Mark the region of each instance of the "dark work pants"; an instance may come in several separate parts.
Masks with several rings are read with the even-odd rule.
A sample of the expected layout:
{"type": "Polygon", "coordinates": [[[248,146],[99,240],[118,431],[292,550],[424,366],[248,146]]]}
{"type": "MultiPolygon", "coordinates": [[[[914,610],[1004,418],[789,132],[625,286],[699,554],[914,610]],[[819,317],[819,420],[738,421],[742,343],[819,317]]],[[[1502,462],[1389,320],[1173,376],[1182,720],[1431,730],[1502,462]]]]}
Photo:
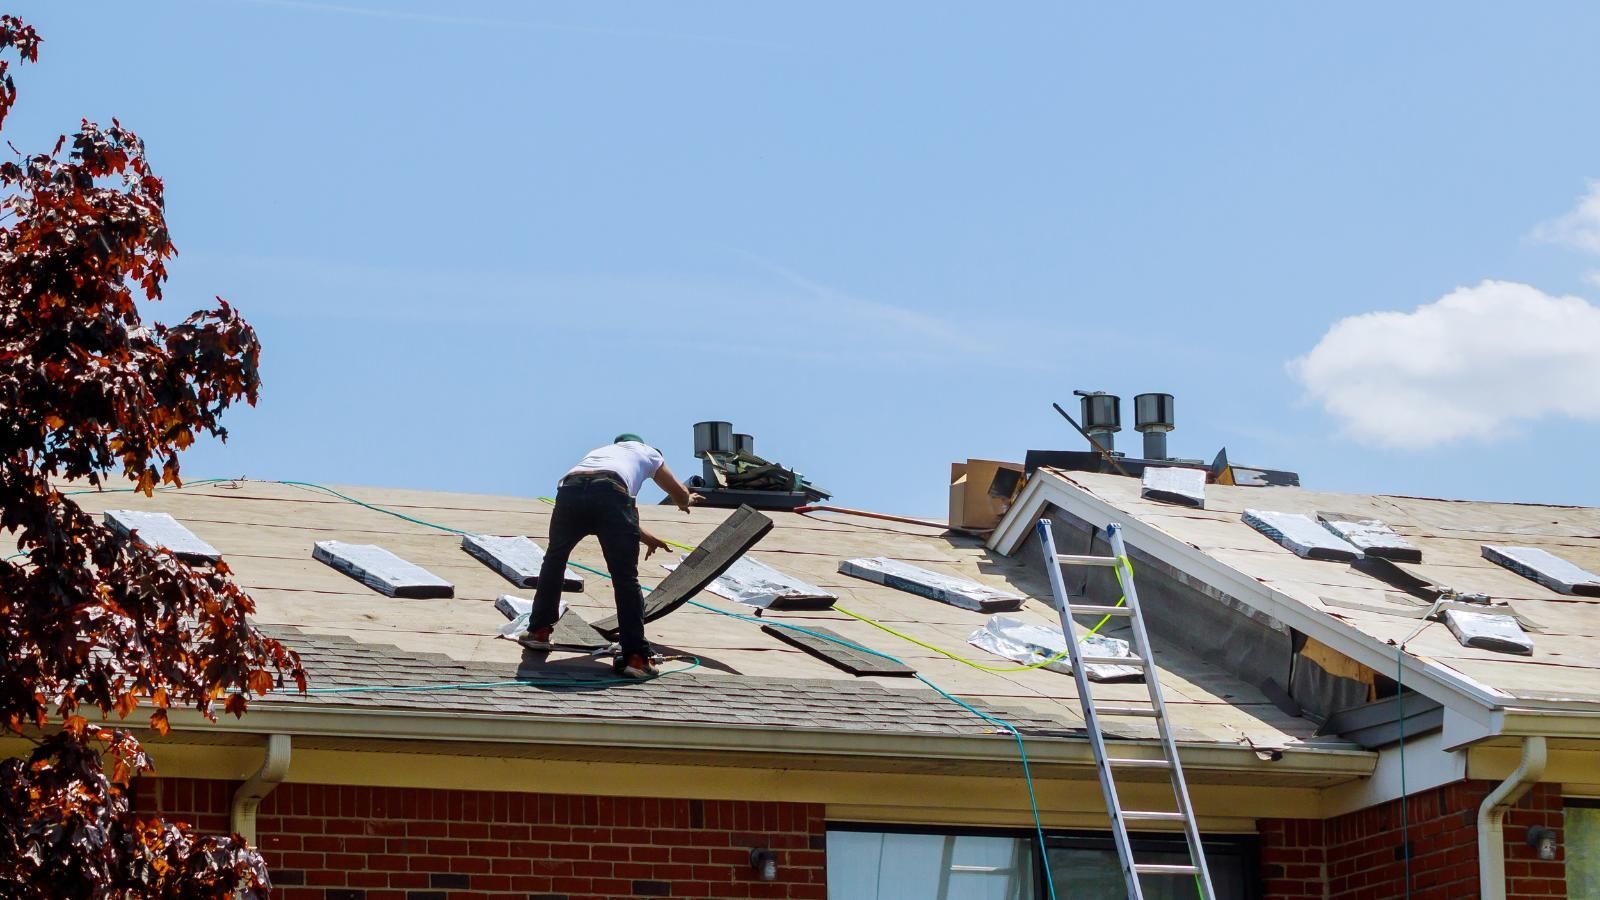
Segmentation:
{"type": "Polygon", "coordinates": [[[557,621],[563,581],[571,552],[579,541],[590,534],[598,537],[613,586],[620,632],[619,641],[623,655],[652,653],[644,631],[643,597],[638,577],[640,530],[637,507],[620,481],[597,477],[571,478],[559,488],[551,520],[549,538],[536,589],[529,630],[553,625],[557,621]]]}

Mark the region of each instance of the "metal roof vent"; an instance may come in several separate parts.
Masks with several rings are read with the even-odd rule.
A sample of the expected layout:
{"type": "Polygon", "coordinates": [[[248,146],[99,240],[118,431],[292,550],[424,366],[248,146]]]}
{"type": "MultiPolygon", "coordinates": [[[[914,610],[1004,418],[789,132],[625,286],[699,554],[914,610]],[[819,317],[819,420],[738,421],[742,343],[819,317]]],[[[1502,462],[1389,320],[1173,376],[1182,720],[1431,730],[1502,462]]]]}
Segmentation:
{"type": "Polygon", "coordinates": [[[732,423],[725,421],[704,421],[693,424],[693,441],[694,455],[703,460],[703,477],[708,484],[715,484],[714,467],[711,454],[732,454],[735,448],[732,423]]]}
{"type": "Polygon", "coordinates": [[[1114,452],[1114,433],[1121,430],[1120,419],[1120,397],[1100,391],[1089,392],[1074,391],[1081,399],[1081,416],[1083,429],[1090,439],[1108,452],[1114,452]]]}
{"type": "Polygon", "coordinates": [[[693,427],[694,443],[694,456],[704,459],[708,453],[730,453],[734,451],[734,437],[731,423],[724,421],[703,421],[695,423],[693,427]]]}
{"type": "Polygon", "coordinates": [[[1175,428],[1174,395],[1163,393],[1145,393],[1134,396],[1136,429],[1143,434],[1144,447],[1143,458],[1153,460],[1169,460],[1167,446],[1167,433],[1175,428]]]}

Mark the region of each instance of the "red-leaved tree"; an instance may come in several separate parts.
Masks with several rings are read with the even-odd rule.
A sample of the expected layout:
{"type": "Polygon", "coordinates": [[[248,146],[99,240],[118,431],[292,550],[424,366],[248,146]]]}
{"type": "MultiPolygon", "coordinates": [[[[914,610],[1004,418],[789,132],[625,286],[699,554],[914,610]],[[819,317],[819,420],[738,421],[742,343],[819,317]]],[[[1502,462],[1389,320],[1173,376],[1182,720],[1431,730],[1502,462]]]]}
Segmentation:
{"type": "MultiPolygon", "coordinates": [[[[180,486],[178,454],[202,434],[226,437],[218,418],[233,402],[257,400],[259,344],[254,332],[225,301],[174,326],[141,323],[137,300],[159,300],[173,248],[163,215],[163,184],[150,170],[141,140],[114,120],[108,129],[85,121],[51,151],[0,162],[0,532],[14,537],[20,552],[0,564],[0,724],[34,744],[27,756],[0,760],[0,897],[14,898],[224,898],[237,889],[252,897],[268,890],[261,857],[236,837],[196,836],[182,823],[140,818],[131,811],[126,787],[150,763],[133,734],[115,724],[136,712],[164,735],[169,707],[242,715],[252,695],[287,685],[305,689],[299,658],[247,622],[253,600],[230,580],[226,564],[194,565],[109,531],[61,491],[63,481],[98,487],[117,470],[147,495],[160,485],[180,486]]],[[[0,16],[0,127],[16,98],[9,57],[36,61],[40,37],[14,16],[0,16]]]]}

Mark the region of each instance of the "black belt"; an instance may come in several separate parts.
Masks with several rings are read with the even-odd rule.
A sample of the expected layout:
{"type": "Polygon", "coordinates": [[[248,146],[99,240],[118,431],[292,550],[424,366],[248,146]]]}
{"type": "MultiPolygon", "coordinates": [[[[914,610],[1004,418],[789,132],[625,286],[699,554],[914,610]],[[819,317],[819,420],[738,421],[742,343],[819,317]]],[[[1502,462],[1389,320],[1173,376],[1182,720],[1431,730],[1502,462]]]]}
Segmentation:
{"type": "Polygon", "coordinates": [[[603,481],[610,482],[626,490],[627,486],[619,475],[609,472],[594,472],[592,473],[578,473],[565,476],[559,484],[563,486],[573,485],[588,481],[603,481]]]}

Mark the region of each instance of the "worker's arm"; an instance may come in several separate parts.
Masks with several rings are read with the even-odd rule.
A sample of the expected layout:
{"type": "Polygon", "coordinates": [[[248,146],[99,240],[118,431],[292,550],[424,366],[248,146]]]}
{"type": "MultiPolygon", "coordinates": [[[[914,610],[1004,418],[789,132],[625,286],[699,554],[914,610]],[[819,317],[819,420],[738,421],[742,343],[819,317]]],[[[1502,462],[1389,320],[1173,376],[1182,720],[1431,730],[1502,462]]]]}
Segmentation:
{"type": "Polygon", "coordinates": [[[648,559],[656,550],[669,551],[669,546],[666,542],[655,536],[648,531],[642,526],[639,528],[640,540],[646,549],[645,558],[648,559]]]}
{"type": "Polygon", "coordinates": [[[687,513],[691,505],[699,503],[704,498],[697,494],[692,492],[680,482],[664,462],[652,477],[654,481],[683,512],[687,513]]]}

